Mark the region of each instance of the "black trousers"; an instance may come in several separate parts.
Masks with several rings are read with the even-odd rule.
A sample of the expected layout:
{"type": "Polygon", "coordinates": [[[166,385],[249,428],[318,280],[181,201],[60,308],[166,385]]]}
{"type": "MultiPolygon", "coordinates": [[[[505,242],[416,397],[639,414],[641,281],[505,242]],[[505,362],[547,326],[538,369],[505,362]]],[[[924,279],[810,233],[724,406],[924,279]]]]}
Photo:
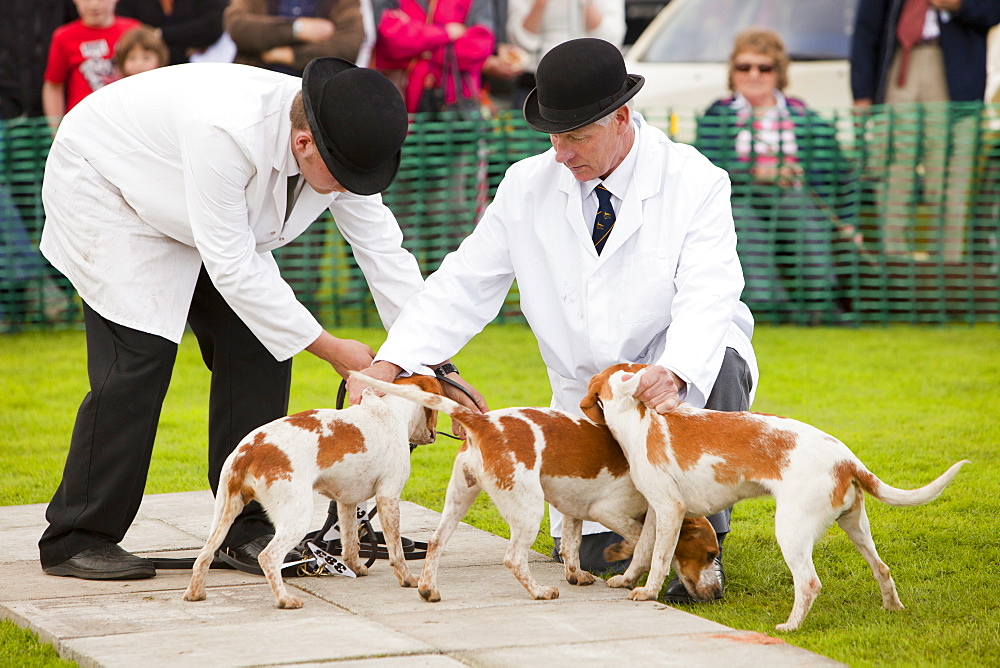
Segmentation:
{"type": "MultiPolygon", "coordinates": [[[[712,391],[706,402],[706,408],[723,411],[744,411],[749,409],[749,399],[752,386],[752,378],[748,365],[735,349],[727,347],[722,366],[712,391]]],[[[614,562],[606,562],[603,557],[604,548],[621,541],[622,537],[613,532],[603,532],[583,536],[580,551],[581,568],[595,573],[622,572],[628,567],[630,559],[614,562]]],[[[730,519],[732,512],[731,507],[707,517],[715,530],[721,542],[730,529],[730,519]]],[[[555,537],[553,556],[559,560],[560,539],[555,537]]]]}
{"type": "MultiPolygon", "coordinates": [[[[45,513],[49,525],[39,541],[42,567],[55,565],[94,545],[105,542],[120,543],[134,519],[142,499],[162,404],[169,385],[178,345],[159,336],[138,331],[107,320],[84,304],[90,390],[79,408],[61,482],[45,513]]],[[[209,410],[208,477],[213,494],[217,489],[222,464],[241,439],[253,429],[287,414],[291,376],[291,360],[277,362],[222,298],[202,268],[190,308],[188,323],[198,339],[203,359],[212,373],[209,410]]],[[[255,502],[249,504],[229,532],[225,545],[234,547],[273,530],[261,507],[255,502]]]]}

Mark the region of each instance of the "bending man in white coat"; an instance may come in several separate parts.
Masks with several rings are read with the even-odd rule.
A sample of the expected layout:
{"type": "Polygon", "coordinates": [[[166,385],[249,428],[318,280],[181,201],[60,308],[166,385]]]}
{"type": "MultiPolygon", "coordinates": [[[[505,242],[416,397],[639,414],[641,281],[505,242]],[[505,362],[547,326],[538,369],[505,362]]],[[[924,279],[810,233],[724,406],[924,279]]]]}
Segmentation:
{"type": "MultiPolygon", "coordinates": [[[[543,57],[537,71],[537,86],[526,99],[523,115],[534,129],[550,134],[553,149],[511,166],[477,229],[448,257],[404,309],[367,373],[387,381],[402,371],[428,373],[426,366],[449,358],[496,316],[515,278],[518,283],[522,311],[536,338],[552,384],[552,407],[578,413],[590,376],[617,362],[654,364],[637,389],[637,397],[662,414],[682,402],[724,410],[747,410],[758,375],[751,342],[753,319],[739,298],[745,281],[737,255],[728,176],[691,147],[674,143],[632,111],[630,100],[643,84],[643,77],[627,74],[620,51],[608,42],[587,38],[564,42],[543,57]]],[[[603,548],[621,539],[598,524],[588,523],[580,560],[592,571],[622,569],[625,565],[604,563],[603,548]]],[[[710,519],[721,539],[729,529],[727,511],[710,519]]],[[[668,598],[676,602],[689,600],[679,582],[668,586],[668,598]]],[[[561,517],[550,507],[553,537],[561,535],[561,517]]],[[[361,395],[361,381],[348,381],[352,398],[361,395]]]]}
{"type": "MultiPolygon", "coordinates": [[[[118,547],[141,502],[161,407],[185,324],[190,324],[212,376],[209,418],[209,479],[214,492],[223,461],[249,431],[287,413],[292,356],[305,349],[326,361],[341,375],[370,365],[373,351],[361,342],[333,337],[296,299],[269,252],[297,238],[326,208],[330,210],[368,281],[384,326],[391,326],[405,301],[423,286],[416,259],[403,249],[400,227],[378,194],[395,178],[407,129],[406,107],[394,86],[383,76],[334,57],[310,62],[302,79],[247,66],[227,64],[180,65],[130,77],[93,94],[63,118],[48,158],[43,189],[46,222],[40,246],[44,256],[73,282],[84,303],[90,389],[79,410],[63,477],[46,513],[49,525],[38,543],[45,573],[89,579],[137,579],[155,575],[153,564],[118,547]]],[[[223,549],[237,563],[252,569],[274,530],[259,505],[252,502],[231,530],[223,549]]]]}

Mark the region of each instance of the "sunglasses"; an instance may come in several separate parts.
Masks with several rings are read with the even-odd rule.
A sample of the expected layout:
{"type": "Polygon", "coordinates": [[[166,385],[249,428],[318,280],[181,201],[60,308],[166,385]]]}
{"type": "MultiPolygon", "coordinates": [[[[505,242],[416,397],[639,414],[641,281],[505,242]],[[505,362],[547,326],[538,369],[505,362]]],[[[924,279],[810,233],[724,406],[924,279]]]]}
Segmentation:
{"type": "Polygon", "coordinates": [[[733,65],[733,69],[738,72],[747,73],[756,68],[760,74],[768,74],[775,71],[775,66],[771,64],[759,64],[739,63],[733,65]]]}

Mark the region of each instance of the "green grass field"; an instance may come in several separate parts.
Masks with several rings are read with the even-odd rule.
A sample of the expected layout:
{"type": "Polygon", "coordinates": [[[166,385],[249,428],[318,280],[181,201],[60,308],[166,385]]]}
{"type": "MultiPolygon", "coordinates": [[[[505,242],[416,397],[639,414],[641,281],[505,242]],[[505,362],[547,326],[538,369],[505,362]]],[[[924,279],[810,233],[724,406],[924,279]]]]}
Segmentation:
{"type": "MultiPolygon", "coordinates": [[[[800,631],[778,637],[851,665],[1000,665],[1000,468],[997,456],[1000,439],[1000,330],[994,324],[972,327],[839,329],[759,328],[754,338],[762,376],[753,410],[797,418],[820,427],[846,442],[878,476],[896,487],[916,487],[930,481],[958,459],[972,459],[938,501],[918,508],[889,508],[873,500],[867,504],[875,540],[884,561],[891,567],[906,610],[892,613],[881,608],[878,588],[861,556],[837,527],[831,528],[815,549],[814,559],[824,588],[800,631]]],[[[76,408],[85,391],[83,333],[63,332],[0,336],[0,505],[46,503],[58,483],[76,408]]],[[[792,602],[792,582],[773,537],[773,501],[762,499],[743,502],[735,508],[733,530],[726,544],[727,593],[722,603],[688,608],[691,612],[733,627],[777,635],[772,627],[786,618],[792,602]]],[[[208,378],[192,338],[182,344],[164,411],[146,492],[163,493],[206,488],[205,445],[208,378]]],[[[455,358],[465,377],[483,392],[492,407],[548,404],[547,383],[534,340],[524,327],[491,325],[455,358]]],[[[436,444],[417,448],[404,498],[439,511],[457,442],[439,437],[436,444]]],[[[308,354],[296,358],[291,411],[333,405],[339,381],[330,369],[308,354]]],[[[9,622],[0,623],[0,665],[61,665],[52,650],[9,622]]],[[[507,528],[486,497],[481,497],[465,521],[506,537],[507,528]]],[[[385,335],[373,329],[338,332],[377,346],[385,335]]],[[[547,553],[552,544],[544,529],[534,548],[547,553]]]]}

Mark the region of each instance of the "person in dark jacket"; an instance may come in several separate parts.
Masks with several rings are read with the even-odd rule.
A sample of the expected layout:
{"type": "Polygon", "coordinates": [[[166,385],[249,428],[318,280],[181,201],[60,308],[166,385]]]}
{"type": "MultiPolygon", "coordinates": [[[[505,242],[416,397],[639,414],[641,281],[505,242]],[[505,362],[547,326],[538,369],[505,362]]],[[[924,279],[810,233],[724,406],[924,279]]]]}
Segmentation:
{"type": "MultiPolygon", "coordinates": [[[[945,96],[940,101],[967,101],[982,100],[985,94],[986,76],[987,34],[992,27],[1000,22],[1000,3],[995,0],[922,0],[927,11],[921,37],[910,49],[910,65],[916,70],[920,51],[930,52],[941,63],[945,96]]],[[[852,94],[857,105],[893,102],[889,90],[897,77],[891,76],[895,64],[897,75],[904,51],[896,33],[904,5],[915,0],[858,0],[850,57],[852,94]]]]}
{"type": "Polygon", "coordinates": [[[798,99],[784,96],[789,58],[779,35],[769,30],[751,28],[736,36],[729,62],[729,87],[733,94],[712,104],[698,122],[696,147],[716,165],[728,171],[732,184],[732,201],[738,248],[746,282],[742,298],[758,315],[770,313],[779,319],[791,319],[814,325],[830,318],[840,295],[833,259],[834,245],[838,239],[848,239],[860,246],[862,239],[854,224],[857,207],[857,191],[853,168],[841,152],[833,126],[798,99]]]}
{"type": "Polygon", "coordinates": [[[873,115],[871,126],[873,145],[883,144],[885,150],[872,152],[870,168],[884,171],[884,182],[878,194],[877,213],[882,217],[881,248],[884,253],[920,260],[929,259],[950,263],[961,262],[965,256],[969,196],[972,189],[978,108],[985,95],[987,35],[992,26],[1000,23],[1000,3],[996,0],[859,0],[850,57],[852,91],[856,108],[863,109],[887,103],[895,107],[873,115]],[[930,235],[933,242],[926,251],[918,247],[913,221],[921,204],[940,212],[930,235]],[[913,176],[922,171],[922,180],[913,176]]]}
{"type": "Polygon", "coordinates": [[[222,19],[223,13],[228,4],[228,0],[118,0],[116,12],[118,15],[134,18],[157,30],[170,50],[170,64],[177,64],[189,62],[190,56],[194,53],[202,51],[216,42],[222,34],[222,19]]]}

